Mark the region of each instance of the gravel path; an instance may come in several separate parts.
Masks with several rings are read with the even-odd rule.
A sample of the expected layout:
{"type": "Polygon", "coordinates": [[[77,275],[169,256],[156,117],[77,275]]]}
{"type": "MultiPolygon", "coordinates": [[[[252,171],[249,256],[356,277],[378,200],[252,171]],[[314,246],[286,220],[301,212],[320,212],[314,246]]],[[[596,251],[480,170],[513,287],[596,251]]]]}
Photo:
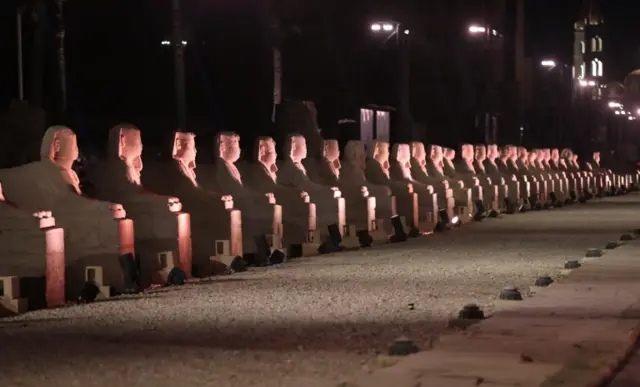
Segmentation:
{"type": "Polygon", "coordinates": [[[279,268],[261,269],[146,295],[60,309],[34,312],[12,319],[0,320],[0,380],[7,386],[155,386],[214,386],[315,387],[334,386],[362,368],[377,368],[376,355],[385,351],[391,341],[402,334],[410,337],[423,349],[447,328],[447,321],[466,303],[477,302],[488,312],[503,285],[514,285],[527,289],[538,275],[556,275],[567,258],[580,259],[588,247],[598,247],[639,226],[634,210],[640,201],[635,194],[557,210],[523,214],[488,220],[447,233],[378,248],[300,260],[279,268]]]}

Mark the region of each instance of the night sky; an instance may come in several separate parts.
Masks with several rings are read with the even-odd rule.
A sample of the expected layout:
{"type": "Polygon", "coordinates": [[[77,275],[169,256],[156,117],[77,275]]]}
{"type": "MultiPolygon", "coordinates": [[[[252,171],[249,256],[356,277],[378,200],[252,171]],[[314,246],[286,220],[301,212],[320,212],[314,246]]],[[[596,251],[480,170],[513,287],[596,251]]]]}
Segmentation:
{"type": "MultiPolygon", "coordinates": [[[[76,131],[106,131],[109,125],[125,120],[150,127],[142,130],[165,131],[175,127],[171,49],[159,43],[171,36],[170,0],[68,0],[66,17],[68,25],[67,34],[70,121],[77,126],[76,131]]],[[[272,108],[263,102],[272,94],[271,46],[273,38],[266,6],[254,0],[184,0],[184,22],[187,32],[187,77],[190,123],[195,131],[229,129],[243,133],[266,132],[272,108]]],[[[406,20],[412,29],[422,33],[418,50],[424,50],[425,70],[437,59],[438,41],[444,41],[443,31],[456,31],[451,22],[437,14],[438,2],[395,1],[393,6],[378,6],[375,1],[334,1],[308,2],[298,12],[303,25],[302,35],[292,37],[285,47],[285,80],[290,98],[307,98],[316,101],[321,113],[328,112],[331,121],[343,114],[342,106],[357,106],[363,82],[354,80],[361,72],[372,71],[361,60],[372,52],[366,43],[367,21],[376,16],[406,20]]],[[[578,1],[536,0],[527,5],[527,52],[534,57],[553,56],[571,62],[572,28],[578,12],[578,1]]],[[[610,1],[603,7],[608,33],[604,47],[611,59],[604,70],[621,81],[626,73],[640,65],[640,25],[628,15],[640,15],[640,2],[610,1]]],[[[17,96],[15,25],[14,3],[3,0],[0,4],[0,46],[4,60],[0,68],[0,108],[17,96]]],[[[49,101],[55,99],[55,42],[51,36],[47,44],[48,72],[46,78],[49,101]]],[[[452,9],[464,10],[471,0],[442,2],[452,9]]],[[[436,82],[425,82],[421,90],[424,94],[435,93],[436,82]]],[[[25,69],[28,75],[30,49],[25,45],[25,69]]],[[[30,39],[27,20],[25,24],[25,43],[30,39]]],[[[49,25],[53,37],[55,25],[52,14],[49,25]]],[[[384,70],[375,72],[384,80],[384,70]]],[[[420,68],[413,71],[419,79],[420,68]]]]}

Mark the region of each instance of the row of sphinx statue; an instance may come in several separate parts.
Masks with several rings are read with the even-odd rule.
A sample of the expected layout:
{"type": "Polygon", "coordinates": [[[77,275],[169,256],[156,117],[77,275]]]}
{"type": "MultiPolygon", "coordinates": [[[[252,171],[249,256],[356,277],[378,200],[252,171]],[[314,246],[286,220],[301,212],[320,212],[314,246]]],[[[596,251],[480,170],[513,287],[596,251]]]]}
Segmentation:
{"type": "Polygon", "coordinates": [[[193,267],[198,267],[202,276],[211,260],[227,263],[229,258],[257,251],[256,236],[267,235],[273,249],[299,244],[313,246],[327,237],[329,225],[337,225],[344,239],[353,238],[356,231],[366,230],[376,241],[385,242],[394,231],[391,219],[399,215],[408,228],[424,233],[432,232],[440,221],[456,219],[464,223],[492,214],[545,204],[560,205],[632,180],[637,183],[637,175],[617,175],[599,166],[599,154],[582,167],[571,150],[545,149],[531,150],[508,146],[462,144],[460,158],[455,160],[455,150],[417,142],[402,144],[348,142],[342,155],[337,140],[324,140],[321,159],[307,158],[307,141],[299,134],[288,135],[283,158],[279,161],[274,140],[268,137],[257,139],[255,160],[240,160],[240,137],[231,132],[218,134],[216,146],[217,162],[197,166],[195,134],[175,133],[171,160],[144,163],[141,131],[133,125],[120,124],[110,130],[108,159],[89,165],[86,176],[93,186],[90,195],[84,193],[73,166],[79,155],[75,133],[68,127],[56,126],[47,129],[41,145],[41,161],[0,171],[0,245],[2,250],[0,276],[28,278],[47,276],[47,302],[52,306],[79,294],[86,279],[86,267],[100,267],[104,282],[117,288],[124,281],[118,257],[131,253],[139,257],[143,284],[165,281],[159,274],[167,265],[158,259],[159,253],[172,252],[177,265],[190,275],[193,267]]]}

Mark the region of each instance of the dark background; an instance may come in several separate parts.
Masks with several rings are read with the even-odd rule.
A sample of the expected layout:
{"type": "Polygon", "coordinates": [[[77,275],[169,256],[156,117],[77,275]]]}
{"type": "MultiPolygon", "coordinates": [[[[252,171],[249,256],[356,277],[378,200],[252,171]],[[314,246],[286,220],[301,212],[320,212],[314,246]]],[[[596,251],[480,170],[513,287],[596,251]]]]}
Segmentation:
{"type": "MultiPolygon", "coordinates": [[[[353,115],[362,103],[393,104],[392,55],[386,55],[388,48],[373,40],[367,27],[370,20],[391,18],[403,22],[412,32],[412,109],[415,120],[425,123],[431,132],[454,130],[456,141],[469,141],[468,120],[461,118],[473,91],[474,50],[464,38],[465,28],[478,14],[473,0],[392,1],[284,1],[273,0],[289,11],[291,24],[299,28],[288,30],[283,47],[285,98],[314,100],[318,108],[321,127],[331,127],[340,118],[353,115]]],[[[132,122],[142,128],[147,142],[164,136],[176,128],[171,47],[160,45],[161,40],[172,38],[170,0],[68,0],[66,5],[69,108],[68,124],[73,126],[85,146],[101,147],[110,126],[122,121],[132,122]]],[[[271,50],[276,40],[267,2],[252,0],[183,0],[183,16],[188,43],[186,50],[189,129],[207,138],[218,130],[235,130],[245,138],[270,132],[273,72],[271,50]]],[[[579,12],[579,1],[536,0],[526,3],[526,53],[533,58],[552,56],[571,63],[574,22],[579,12]]],[[[640,25],[631,17],[640,13],[640,2],[611,0],[602,5],[607,33],[604,44],[609,59],[604,65],[608,78],[622,81],[626,73],[640,66],[640,25]]],[[[0,109],[17,96],[15,1],[1,1],[0,6],[0,109]]],[[[46,42],[45,108],[50,111],[56,108],[55,18],[52,11],[48,19],[49,38],[46,42]]],[[[25,15],[24,27],[26,92],[29,93],[30,17],[25,15]]]]}

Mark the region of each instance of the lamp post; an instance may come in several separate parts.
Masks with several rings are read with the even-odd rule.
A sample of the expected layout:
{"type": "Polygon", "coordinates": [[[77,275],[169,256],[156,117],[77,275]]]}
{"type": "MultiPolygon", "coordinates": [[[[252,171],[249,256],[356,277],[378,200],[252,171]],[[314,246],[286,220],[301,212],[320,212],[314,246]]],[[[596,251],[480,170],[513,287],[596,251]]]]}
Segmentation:
{"type": "Polygon", "coordinates": [[[62,122],[66,119],[67,107],[67,89],[66,66],[65,41],[66,29],[64,19],[64,0],[56,0],[57,8],[57,15],[56,13],[57,25],[56,37],[58,45],[57,48],[58,70],[60,91],[60,110],[62,122]]]}
{"type": "Polygon", "coordinates": [[[386,36],[385,43],[394,37],[397,50],[398,58],[396,77],[397,107],[399,125],[393,137],[394,141],[406,142],[412,140],[412,119],[410,107],[410,72],[409,49],[409,40],[410,30],[403,27],[400,23],[392,21],[371,22],[370,28],[371,32],[377,35],[386,36]]]}
{"type": "Polygon", "coordinates": [[[496,101],[492,70],[494,66],[491,62],[491,51],[494,40],[500,36],[499,32],[486,23],[472,23],[467,26],[467,33],[470,38],[479,40],[482,48],[481,61],[481,86],[478,87],[475,106],[476,110],[475,114],[476,118],[476,127],[478,127],[480,120],[484,121],[484,141],[487,143],[493,143],[497,142],[497,128],[495,124],[496,116],[496,101]]]}
{"type": "Polygon", "coordinates": [[[173,45],[174,67],[174,77],[176,105],[176,113],[177,117],[178,131],[187,131],[187,119],[186,88],[185,71],[184,48],[187,43],[183,40],[181,0],[172,0],[172,5],[173,45]]]}

